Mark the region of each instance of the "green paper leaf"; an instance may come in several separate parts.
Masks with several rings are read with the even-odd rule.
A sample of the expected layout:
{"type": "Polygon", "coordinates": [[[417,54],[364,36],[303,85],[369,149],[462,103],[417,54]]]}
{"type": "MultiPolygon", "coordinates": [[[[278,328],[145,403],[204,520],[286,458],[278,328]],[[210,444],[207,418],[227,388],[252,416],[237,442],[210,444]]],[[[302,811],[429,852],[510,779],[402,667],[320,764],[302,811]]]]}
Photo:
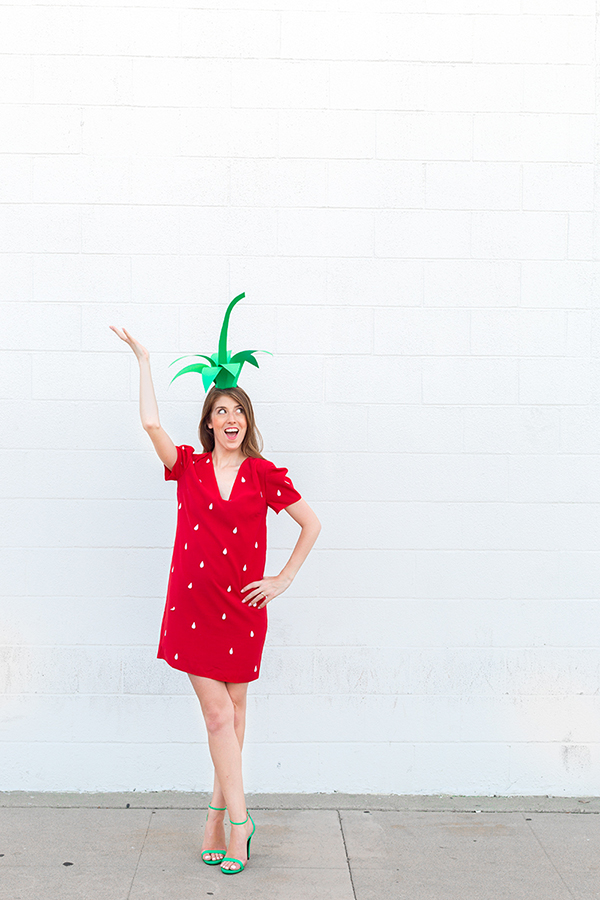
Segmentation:
{"type": "Polygon", "coordinates": [[[205,370],[202,374],[202,379],[205,391],[209,391],[208,390],[211,384],[217,377],[221,371],[221,366],[214,367],[210,367],[206,366],[205,370]]]}
{"type": "Polygon", "coordinates": [[[205,359],[211,366],[217,361],[210,357],[203,354],[188,354],[178,358],[169,364],[170,367],[180,360],[188,358],[193,356],[205,359]]]}
{"type": "Polygon", "coordinates": [[[222,365],[222,369],[223,369],[235,376],[239,375],[240,370],[241,372],[242,365],[238,363],[229,363],[222,365]]]}
{"type": "Polygon", "coordinates": [[[240,351],[231,357],[231,363],[242,363],[246,362],[255,366],[258,367],[259,365],[253,354],[259,351],[240,351]]]}
{"type": "Polygon", "coordinates": [[[218,363],[221,364],[228,362],[227,339],[227,335],[229,319],[234,306],[242,299],[245,297],[245,293],[242,293],[233,299],[227,308],[224,318],[219,339],[218,352],[218,363]]]}
{"type": "Polygon", "coordinates": [[[180,375],[192,372],[201,373],[207,368],[206,364],[192,364],[186,367],[185,367],[178,372],[171,380],[170,384],[172,384],[174,380],[180,376],[180,375]]]}

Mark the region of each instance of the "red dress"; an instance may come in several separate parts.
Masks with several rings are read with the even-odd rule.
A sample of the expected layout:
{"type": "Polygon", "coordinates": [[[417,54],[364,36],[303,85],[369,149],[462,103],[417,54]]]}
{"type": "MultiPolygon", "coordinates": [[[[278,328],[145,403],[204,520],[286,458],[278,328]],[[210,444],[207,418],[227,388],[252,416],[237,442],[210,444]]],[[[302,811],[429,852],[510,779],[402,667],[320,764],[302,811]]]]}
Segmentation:
{"type": "Polygon", "coordinates": [[[269,460],[246,457],[240,466],[228,501],[223,500],[218,487],[210,453],[196,454],[190,445],[177,446],[177,460],[171,471],[165,466],[165,480],[177,480],[178,519],[166,601],[157,656],[174,668],[193,674],[227,682],[248,682],[258,679],[262,652],[267,630],[267,610],[242,603],[241,587],[263,578],[266,552],[266,520],[267,506],[278,512],[301,498],[287,475],[287,469],[277,467],[269,460]]]}

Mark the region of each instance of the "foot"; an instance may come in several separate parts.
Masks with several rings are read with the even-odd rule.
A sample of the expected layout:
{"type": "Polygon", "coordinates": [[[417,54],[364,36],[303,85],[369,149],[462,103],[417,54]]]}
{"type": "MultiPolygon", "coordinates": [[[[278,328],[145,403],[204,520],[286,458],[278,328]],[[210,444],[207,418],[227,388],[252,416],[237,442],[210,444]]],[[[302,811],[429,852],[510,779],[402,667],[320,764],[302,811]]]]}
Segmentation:
{"type": "Polygon", "coordinates": [[[205,826],[201,854],[202,858],[208,860],[222,860],[226,854],[226,850],[221,848],[226,848],[226,842],[224,824],[224,811],[215,811],[209,807],[208,816],[205,826]]]}
{"type": "MultiPolygon", "coordinates": [[[[252,823],[248,817],[248,821],[243,824],[237,825],[231,825],[230,840],[226,856],[242,861],[244,867],[247,862],[247,841],[253,830],[252,823]]],[[[240,869],[240,864],[229,860],[222,864],[221,868],[236,871],[240,869]]]]}

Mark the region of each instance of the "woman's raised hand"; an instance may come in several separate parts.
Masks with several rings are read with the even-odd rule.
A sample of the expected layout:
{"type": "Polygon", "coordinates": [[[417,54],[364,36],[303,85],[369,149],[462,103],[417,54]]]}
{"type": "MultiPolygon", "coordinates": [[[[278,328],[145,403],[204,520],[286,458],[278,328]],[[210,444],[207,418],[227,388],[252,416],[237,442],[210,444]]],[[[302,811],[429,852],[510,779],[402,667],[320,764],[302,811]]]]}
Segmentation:
{"type": "Polygon", "coordinates": [[[115,326],[111,325],[110,328],[118,337],[130,346],[139,361],[145,360],[149,360],[149,351],[138,341],[129,334],[125,328],[120,329],[115,326]]]}

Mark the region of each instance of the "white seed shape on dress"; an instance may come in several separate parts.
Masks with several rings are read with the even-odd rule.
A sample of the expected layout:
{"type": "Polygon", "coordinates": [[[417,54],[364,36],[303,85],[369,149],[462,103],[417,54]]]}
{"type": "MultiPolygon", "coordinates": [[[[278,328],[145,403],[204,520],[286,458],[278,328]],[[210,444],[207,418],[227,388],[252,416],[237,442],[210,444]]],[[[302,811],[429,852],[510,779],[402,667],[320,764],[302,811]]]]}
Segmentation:
{"type": "Polygon", "coordinates": [[[281,495],[281,491],[279,490],[277,490],[277,496],[280,497],[281,495]]]}
{"type": "Polygon", "coordinates": [[[181,509],[182,505],[183,504],[179,503],[178,508],[179,509],[181,509]]]}
{"type": "Polygon", "coordinates": [[[227,614],[223,613],[222,618],[224,620],[226,619],[226,615],[227,614]]]}
{"type": "Polygon", "coordinates": [[[230,655],[233,654],[233,648],[230,648],[229,653],[230,655]]]}
{"type": "Polygon", "coordinates": [[[254,667],[254,672],[257,672],[257,666],[254,667]]]}
{"type": "Polygon", "coordinates": [[[172,567],[171,571],[173,574],[174,571],[174,567],[172,567]]]}
{"type": "Polygon", "coordinates": [[[209,505],[209,510],[212,510],[213,509],[213,505],[212,501],[209,505]]]}
{"type": "Polygon", "coordinates": [[[244,565],[243,567],[243,571],[247,571],[247,565],[244,565]]]}
{"type": "Polygon", "coordinates": [[[258,549],[258,542],[255,542],[255,549],[258,549]]]}
{"type": "Polygon", "coordinates": [[[250,637],[254,637],[254,632],[252,631],[250,631],[250,637]]]}
{"type": "Polygon", "coordinates": [[[178,660],[178,654],[177,652],[174,656],[174,660],[178,660]]]}
{"type": "Polygon", "coordinates": [[[232,589],[231,584],[229,587],[228,585],[227,592],[231,592],[232,589]]]}
{"type": "Polygon", "coordinates": [[[223,550],[223,555],[227,555],[227,550],[225,547],[223,550]]]}
{"type": "Polygon", "coordinates": [[[195,531],[197,531],[199,527],[199,524],[197,524],[194,528],[195,531]]]}
{"type": "Polygon", "coordinates": [[[201,569],[202,568],[204,567],[204,561],[201,561],[199,565],[201,569]]]}
{"type": "Polygon", "coordinates": [[[196,624],[194,621],[191,626],[192,629],[195,629],[196,628],[196,624]]]}
{"type": "Polygon", "coordinates": [[[184,544],[184,548],[186,551],[188,546],[187,543],[184,544]]]}
{"type": "Polygon", "coordinates": [[[192,584],[191,581],[188,585],[188,589],[191,589],[192,588],[192,584]]]}
{"type": "Polygon", "coordinates": [[[237,525],[233,530],[233,534],[237,534],[238,528],[237,530],[237,525]]]}
{"type": "Polygon", "coordinates": [[[210,463],[210,459],[207,459],[206,462],[208,464],[210,463]]]}
{"type": "Polygon", "coordinates": [[[243,476],[241,479],[242,484],[243,483],[245,483],[245,479],[243,476]]]}
{"type": "Polygon", "coordinates": [[[175,606],[173,607],[172,608],[171,606],[170,611],[174,611],[175,610],[175,606]]]}
{"type": "Polygon", "coordinates": [[[165,637],[167,635],[167,631],[165,629],[164,634],[165,637]]]}

